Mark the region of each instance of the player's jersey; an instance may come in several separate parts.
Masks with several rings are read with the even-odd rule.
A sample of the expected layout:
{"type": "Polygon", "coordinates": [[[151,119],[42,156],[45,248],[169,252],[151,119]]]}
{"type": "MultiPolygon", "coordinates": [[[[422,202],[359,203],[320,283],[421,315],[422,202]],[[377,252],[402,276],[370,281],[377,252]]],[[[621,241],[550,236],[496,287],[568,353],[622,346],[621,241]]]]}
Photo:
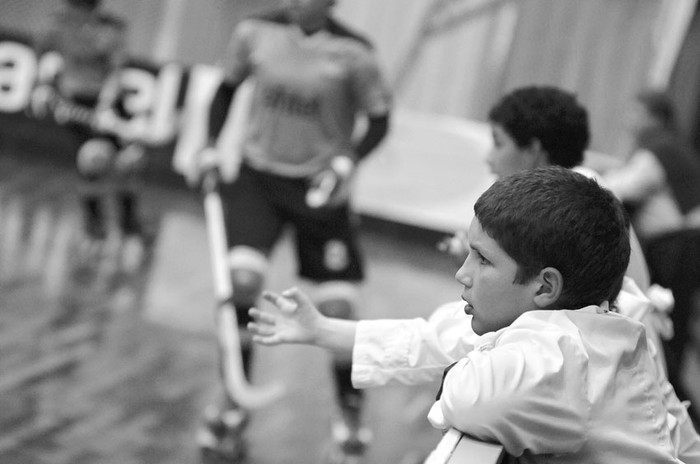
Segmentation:
{"type": "Polygon", "coordinates": [[[328,28],[307,36],[297,25],[288,23],[281,19],[252,19],[241,22],[235,31],[223,65],[228,78],[237,83],[250,76],[254,79],[254,88],[247,130],[242,148],[243,155],[249,164],[256,169],[291,177],[302,177],[312,175],[328,167],[329,160],[336,155],[342,154],[354,156],[351,141],[356,115],[363,113],[370,115],[384,115],[389,111],[390,96],[371,48],[368,44],[333,21],[328,28]]]}
{"type": "Polygon", "coordinates": [[[78,95],[87,97],[98,95],[106,78],[123,61],[125,26],[119,19],[101,13],[87,14],[75,14],[70,10],[57,14],[52,28],[40,45],[40,52],[55,51],[63,58],[63,66],[57,82],[58,90],[67,97],[78,95]]]}

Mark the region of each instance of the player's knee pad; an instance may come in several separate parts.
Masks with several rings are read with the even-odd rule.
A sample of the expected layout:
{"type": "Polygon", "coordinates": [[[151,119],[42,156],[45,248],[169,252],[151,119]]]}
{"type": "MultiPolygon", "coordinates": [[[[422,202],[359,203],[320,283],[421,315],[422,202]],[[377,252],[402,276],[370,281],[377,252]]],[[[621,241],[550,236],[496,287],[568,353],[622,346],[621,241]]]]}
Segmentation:
{"type": "Polygon", "coordinates": [[[314,292],[314,300],[319,311],[323,314],[330,317],[345,319],[355,319],[359,297],[359,291],[356,285],[350,282],[338,281],[321,283],[314,292]]]}
{"type": "Polygon", "coordinates": [[[268,265],[267,257],[261,252],[250,247],[239,246],[232,249],[229,255],[229,262],[233,291],[233,302],[236,307],[245,308],[249,308],[254,305],[262,290],[268,265]]]}
{"type": "Polygon", "coordinates": [[[96,178],[104,176],[109,173],[116,150],[115,146],[109,139],[103,138],[93,138],[88,140],[79,148],[77,156],[77,166],[80,173],[87,178],[96,178]]]}
{"type": "Polygon", "coordinates": [[[133,143],[126,146],[119,151],[116,157],[115,164],[115,169],[118,174],[124,176],[130,176],[139,172],[144,168],[145,162],[145,150],[144,145],[133,143]]]}

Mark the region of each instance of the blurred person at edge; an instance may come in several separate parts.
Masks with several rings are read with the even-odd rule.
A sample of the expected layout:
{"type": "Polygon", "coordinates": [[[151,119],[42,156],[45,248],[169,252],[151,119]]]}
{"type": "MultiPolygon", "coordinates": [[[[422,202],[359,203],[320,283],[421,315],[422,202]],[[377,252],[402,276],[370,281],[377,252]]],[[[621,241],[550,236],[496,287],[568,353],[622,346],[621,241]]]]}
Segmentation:
{"type": "MultiPolygon", "coordinates": [[[[685,352],[692,340],[692,328],[697,306],[697,294],[700,284],[700,157],[678,130],[674,105],[666,92],[654,89],[646,89],[637,94],[627,115],[626,121],[633,143],[629,156],[622,165],[605,173],[605,183],[622,200],[630,215],[632,223],[638,232],[648,261],[652,280],[670,288],[676,301],[671,316],[674,330],[673,336],[664,342],[664,351],[669,379],[681,399],[686,400],[690,398],[682,376],[685,352]]],[[[694,408],[689,408],[696,423],[700,421],[694,408]]]]}
{"type": "Polygon", "coordinates": [[[666,93],[658,90],[644,90],[637,95],[626,118],[628,129],[633,139],[633,147],[629,156],[622,166],[605,173],[604,180],[609,187],[623,202],[628,210],[634,227],[644,244],[663,234],[685,228],[700,228],[700,158],[678,131],[674,106],[666,93]]]}

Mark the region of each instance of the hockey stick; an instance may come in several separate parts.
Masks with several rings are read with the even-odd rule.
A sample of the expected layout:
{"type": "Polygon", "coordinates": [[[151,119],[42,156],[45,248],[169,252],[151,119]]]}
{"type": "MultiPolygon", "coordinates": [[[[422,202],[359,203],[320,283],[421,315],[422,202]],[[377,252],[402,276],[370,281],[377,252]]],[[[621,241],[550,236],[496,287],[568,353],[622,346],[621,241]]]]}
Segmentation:
{"type": "Polygon", "coordinates": [[[233,289],[226,257],[228,253],[223,215],[223,208],[218,187],[218,172],[212,168],[205,175],[202,187],[204,195],[204,206],[214,282],[215,297],[219,303],[216,316],[216,327],[219,346],[222,377],[224,388],[229,398],[246,410],[258,409],[266,406],[280,398],[285,391],[282,384],[272,384],[261,387],[254,387],[248,381],[244,372],[236,310],[232,302],[233,289]]]}

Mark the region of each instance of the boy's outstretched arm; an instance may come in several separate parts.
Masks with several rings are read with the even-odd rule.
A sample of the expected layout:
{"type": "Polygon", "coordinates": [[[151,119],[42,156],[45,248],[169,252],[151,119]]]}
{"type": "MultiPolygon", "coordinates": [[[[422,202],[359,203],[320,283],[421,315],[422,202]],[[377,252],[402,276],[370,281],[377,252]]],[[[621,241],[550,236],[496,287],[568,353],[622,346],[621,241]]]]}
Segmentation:
{"type": "Polygon", "coordinates": [[[288,343],[307,344],[328,349],[337,355],[351,359],[357,323],[356,321],[346,320],[327,317],[320,313],[307,295],[295,287],[284,291],[280,294],[269,291],[263,292],[263,298],[274,305],[276,309],[253,308],[248,312],[254,321],[249,323],[247,327],[252,334],[255,342],[265,345],[275,345],[288,343]]]}

